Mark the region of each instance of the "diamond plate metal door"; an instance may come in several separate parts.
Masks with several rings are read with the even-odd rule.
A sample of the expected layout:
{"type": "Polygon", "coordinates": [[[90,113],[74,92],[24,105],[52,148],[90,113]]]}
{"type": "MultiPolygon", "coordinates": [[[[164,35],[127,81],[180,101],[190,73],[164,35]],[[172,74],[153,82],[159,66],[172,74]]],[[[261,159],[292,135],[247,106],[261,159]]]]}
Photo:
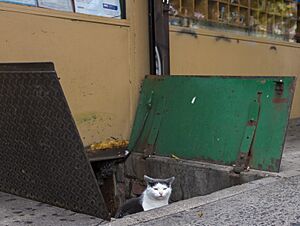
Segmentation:
{"type": "Polygon", "coordinates": [[[0,184],[0,191],[10,193],[42,202],[105,219],[110,218],[90,164],[85,154],[83,145],[76,127],[62,89],[52,63],[26,63],[22,64],[0,64],[0,184]]]}

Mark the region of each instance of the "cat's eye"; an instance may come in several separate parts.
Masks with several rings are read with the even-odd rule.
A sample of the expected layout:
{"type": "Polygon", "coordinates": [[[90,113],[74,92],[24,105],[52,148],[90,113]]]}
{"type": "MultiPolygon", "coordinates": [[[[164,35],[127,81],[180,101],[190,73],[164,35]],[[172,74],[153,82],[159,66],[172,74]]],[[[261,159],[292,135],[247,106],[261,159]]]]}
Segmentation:
{"type": "Polygon", "coordinates": [[[154,188],[154,190],[158,190],[158,188],[154,188]]]}
{"type": "Polygon", "coordinates": [[[166,190],[168,188],[163,188],[163,190],[166,190]]]}

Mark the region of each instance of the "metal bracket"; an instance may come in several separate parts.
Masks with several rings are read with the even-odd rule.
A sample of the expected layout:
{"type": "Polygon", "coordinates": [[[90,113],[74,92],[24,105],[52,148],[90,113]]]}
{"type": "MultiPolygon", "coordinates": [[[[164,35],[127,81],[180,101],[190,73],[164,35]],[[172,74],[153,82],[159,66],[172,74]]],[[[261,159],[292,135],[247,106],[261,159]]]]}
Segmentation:
{"type": "Polygon", "coordinates": [[[235,165],[233,169],[234,172],[239,174],[240,173],[245,170],[248,166],[249,161],[249,157],[251,153],[251,147],[255,136],[255,132],[257,127],[259,115],[260,107],[260,99],[261,93],[258,93],[258,100],[253,101],[250,105],[248,119],[245,131],[244,130],[244,135],[242,140],[238,157],[235,165]]]}
{"type": "Polygon", "coordinates": [[[163,115],[163,111],[162,113],[165,104],[165,100],[163,97],[162,100],[158,102],[157,108],[156,109],[154,113],[155,114],[154,121],[153,119],[151,130],[149,135],[148,144],[148,150],[146,154],[148,155],[150,154],[154,154],[153,147],[155,144],[156,143],[159,132],[159,130],[161,123],[163,115]]]}

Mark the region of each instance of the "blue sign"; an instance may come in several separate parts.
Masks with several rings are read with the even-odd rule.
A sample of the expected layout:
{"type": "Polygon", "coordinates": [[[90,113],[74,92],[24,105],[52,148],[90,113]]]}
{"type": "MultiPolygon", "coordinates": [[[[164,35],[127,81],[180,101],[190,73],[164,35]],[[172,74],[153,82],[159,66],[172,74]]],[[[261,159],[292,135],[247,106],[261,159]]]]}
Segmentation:
{"type": "Polygon", "coordinates": [[[105,9],[114,10],[118,10],[118,6],[106,3],[103,3],[103,8],[105,9]]]}

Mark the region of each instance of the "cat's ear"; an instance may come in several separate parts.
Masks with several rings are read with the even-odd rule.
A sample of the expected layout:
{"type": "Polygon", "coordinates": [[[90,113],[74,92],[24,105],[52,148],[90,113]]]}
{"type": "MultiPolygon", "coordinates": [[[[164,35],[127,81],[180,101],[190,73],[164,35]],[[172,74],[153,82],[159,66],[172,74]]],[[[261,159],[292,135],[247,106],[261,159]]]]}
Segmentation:
{"type": "Polygon", "coordinates": [[[170,185],[174,182],[175,178],[176,177],[172,177],[167,179],[166,180],[169,185],[170,185]]]}
{"type": "Polygon", "coordinates": [[[154,179],[146,175],[144,175],[144,179],[147,184],[153,183],[153,181],[154,179]]]}

